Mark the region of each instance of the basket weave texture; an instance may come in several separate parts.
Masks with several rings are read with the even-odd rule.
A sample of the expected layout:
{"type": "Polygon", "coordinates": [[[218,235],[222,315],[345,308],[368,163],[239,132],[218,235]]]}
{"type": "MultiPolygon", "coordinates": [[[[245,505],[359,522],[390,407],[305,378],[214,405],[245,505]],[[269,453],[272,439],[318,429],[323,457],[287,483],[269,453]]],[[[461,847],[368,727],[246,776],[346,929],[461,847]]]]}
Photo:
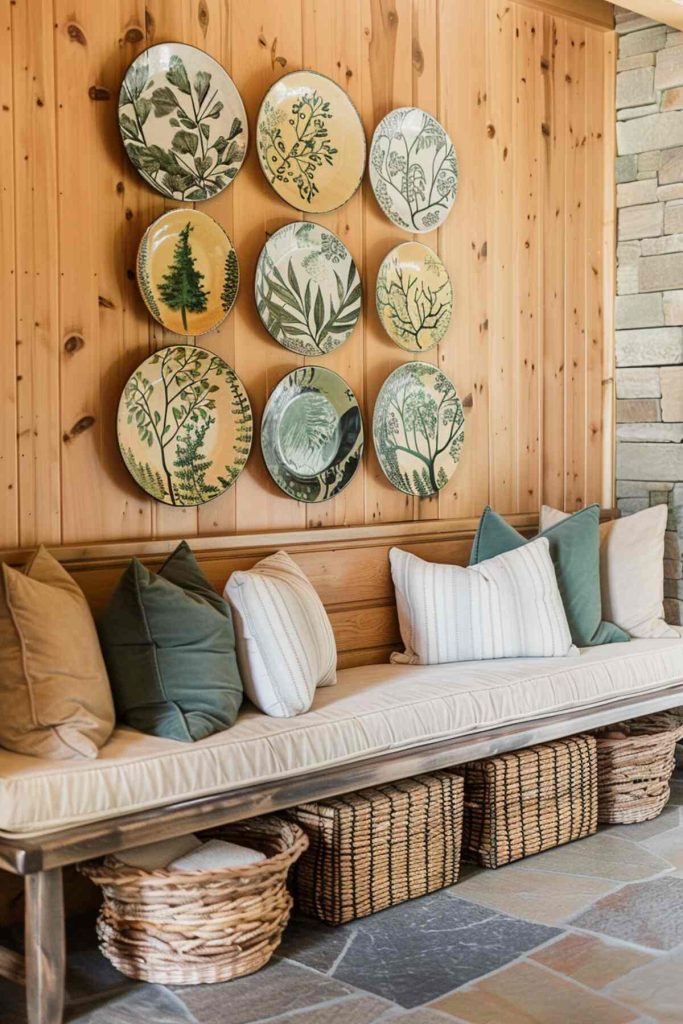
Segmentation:
{"type": "Polygon", "coordinates": [[[670,797],[670,780],[675,767],[675,748],[678,741],[683,738],[683,727],[680,709],[653,715],[611,726],[597,734],[599,785],[598,801],[599,821],[607,823],[634,823],[649,820],[660,814],[670,797]]]}
{"type": "Polygon", "coordinates": [[[465,775],[465,804],[463,838],[463,858],[489,868],[494,868],[592,834],[597,830],[597,764],[596,741],[592,736],[580,735],[471,763],[453,770],[465,775]]]}
{"type": "Polygon", "coordinates": [[[293,870],[292,881],[297,905],[302,912],[332,925],[340,925],[453,884],[458,880],[463,812],[463,780],[448,773],[435,772],[322,802],[301,805],[289,813],[307,834],[311,844],[293,870]]]}
{"type": "Polygon", "coordinates": [[[118,970],[131,978],[163,984],[187,985],[225,981],[251,973],[265,965],[279,944],[291,910],[292,898],[286,887],[288,870],[309,844],[305,834],[293,823],[277,817],[266,817],[211,831],[203,836],[226,839],[266,852],[267,860],[251,865],[213,871],[150,871],[134,868],[110,855],[102,862],[83,865],[81,871],[102,888],[104,900],[97,926],[100,949],[118,970]]]}

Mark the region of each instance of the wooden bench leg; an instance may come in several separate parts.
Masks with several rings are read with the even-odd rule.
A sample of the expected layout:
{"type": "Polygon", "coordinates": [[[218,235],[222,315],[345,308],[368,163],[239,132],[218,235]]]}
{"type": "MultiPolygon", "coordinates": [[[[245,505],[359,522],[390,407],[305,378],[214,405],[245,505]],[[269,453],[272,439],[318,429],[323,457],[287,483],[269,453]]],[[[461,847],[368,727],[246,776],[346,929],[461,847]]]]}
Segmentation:
{"type": "Polygon", "coordinates": [[[27,1013],[29,1024],[62,1024],[63,1016],[65,970],[65,940],[62,874],[61,867],[28,875],[25,879],[25,958],[27,1013]]]}

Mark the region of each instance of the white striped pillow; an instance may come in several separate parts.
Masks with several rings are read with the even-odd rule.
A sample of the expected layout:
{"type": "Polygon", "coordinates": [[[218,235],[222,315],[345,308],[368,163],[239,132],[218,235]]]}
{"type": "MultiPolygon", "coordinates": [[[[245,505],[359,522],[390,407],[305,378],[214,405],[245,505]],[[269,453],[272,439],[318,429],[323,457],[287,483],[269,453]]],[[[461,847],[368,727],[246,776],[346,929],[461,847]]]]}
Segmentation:
{"type": "Polygon", "coordinates": [[[430,563],[397,548],[391,548],[390,556],[401,634],[406,651],[392,654],[392,661],[422,665],[488,659],[523,657],[552,657],[576,654],[559,591],[547,538],[539,539],[468,568],[430,563]]]}
{"type": "Polygon", "coordinates": [[[246,696],[264,713],[277,717],[290,717],[305,712],[310,708],[317,687],[336,683],[336,646],[331,624],[320,598],[305,574],[287,554],[281,551],[262,560],[252,570],[233,572],[226,585],[224,595],[232,609],[236,635],[236,649],[246,696]]]}

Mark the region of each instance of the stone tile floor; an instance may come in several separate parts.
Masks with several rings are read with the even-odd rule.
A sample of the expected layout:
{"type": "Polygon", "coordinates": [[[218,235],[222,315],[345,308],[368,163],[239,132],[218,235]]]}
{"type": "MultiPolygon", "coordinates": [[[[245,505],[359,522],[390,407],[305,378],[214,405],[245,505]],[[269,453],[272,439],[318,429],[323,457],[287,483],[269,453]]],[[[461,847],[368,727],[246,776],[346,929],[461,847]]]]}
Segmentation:
{"type": "MultiPolygon", "coordinates": [[[[171,988],[133,983],[116,972],[95,950],[92,922],[73,931],[70,947],[66,1022],[74,1024],[388,1024],[683,1024],[683,774],[678,774],[667,810],[655,821],[641,825],[604,828],[595,836],[493,872],[467,867],[457,886],[335,930],[301,918],[291,923],[277,957],[260,973],[225,985],[171,988]]],[[[25,1024],[20,989],[0,980],[0,1024],[25,1024]]]]}

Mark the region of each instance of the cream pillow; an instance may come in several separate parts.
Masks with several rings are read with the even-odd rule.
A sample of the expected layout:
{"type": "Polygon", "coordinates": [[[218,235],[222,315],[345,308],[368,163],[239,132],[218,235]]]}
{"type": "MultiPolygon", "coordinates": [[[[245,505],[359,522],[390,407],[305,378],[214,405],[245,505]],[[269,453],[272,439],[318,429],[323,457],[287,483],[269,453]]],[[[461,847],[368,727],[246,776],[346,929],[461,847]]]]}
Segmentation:
{"type": "MultiPolygon", "coordinates": [[[[603,618],[612,622],[636,638],[680,638],[681,632],[665,622],[663,605],[664,587],[664,548],[668,509],[666,505],[658,505],[600,525],[600,556],[601,594],[603,618]]],[[[540,531],[544,530],[567,517],[568,514],[547,506],[542,506],[540,517],[540,531]]]]}
{"type": "Polygon", "coordinates": [[[306,712],[310,707],[317,687],[336,683],[336,645],[330,621],[318,594],[303,572],[284,551],[261,560],[252,570],[233,572],[226,585],[224,595],[232,607],[238,659],[246,696],[264,713],[277,717],[290,717],[306,712]]]}
{"type": "Polygon", "coordinates": [[[396,548],[390,550],[391,570],[396,592],[398,616],[405,653],[392,655],[392,661],[422,665],[488,659],[524,657],[556,657],[576,654],[559,591],[547,538],[539,539],[468,568],[426,562],[416,556],[396,548]]]}
{"type": "Polygon", "coordinates": [[[22,754],[59,759],[94,758],[113,730],[115,717],[112,696],[94,622],[85,597],[75,581],[42,546],[23,572],[3,564],[0,591],[0,745],[22,754]]]}

